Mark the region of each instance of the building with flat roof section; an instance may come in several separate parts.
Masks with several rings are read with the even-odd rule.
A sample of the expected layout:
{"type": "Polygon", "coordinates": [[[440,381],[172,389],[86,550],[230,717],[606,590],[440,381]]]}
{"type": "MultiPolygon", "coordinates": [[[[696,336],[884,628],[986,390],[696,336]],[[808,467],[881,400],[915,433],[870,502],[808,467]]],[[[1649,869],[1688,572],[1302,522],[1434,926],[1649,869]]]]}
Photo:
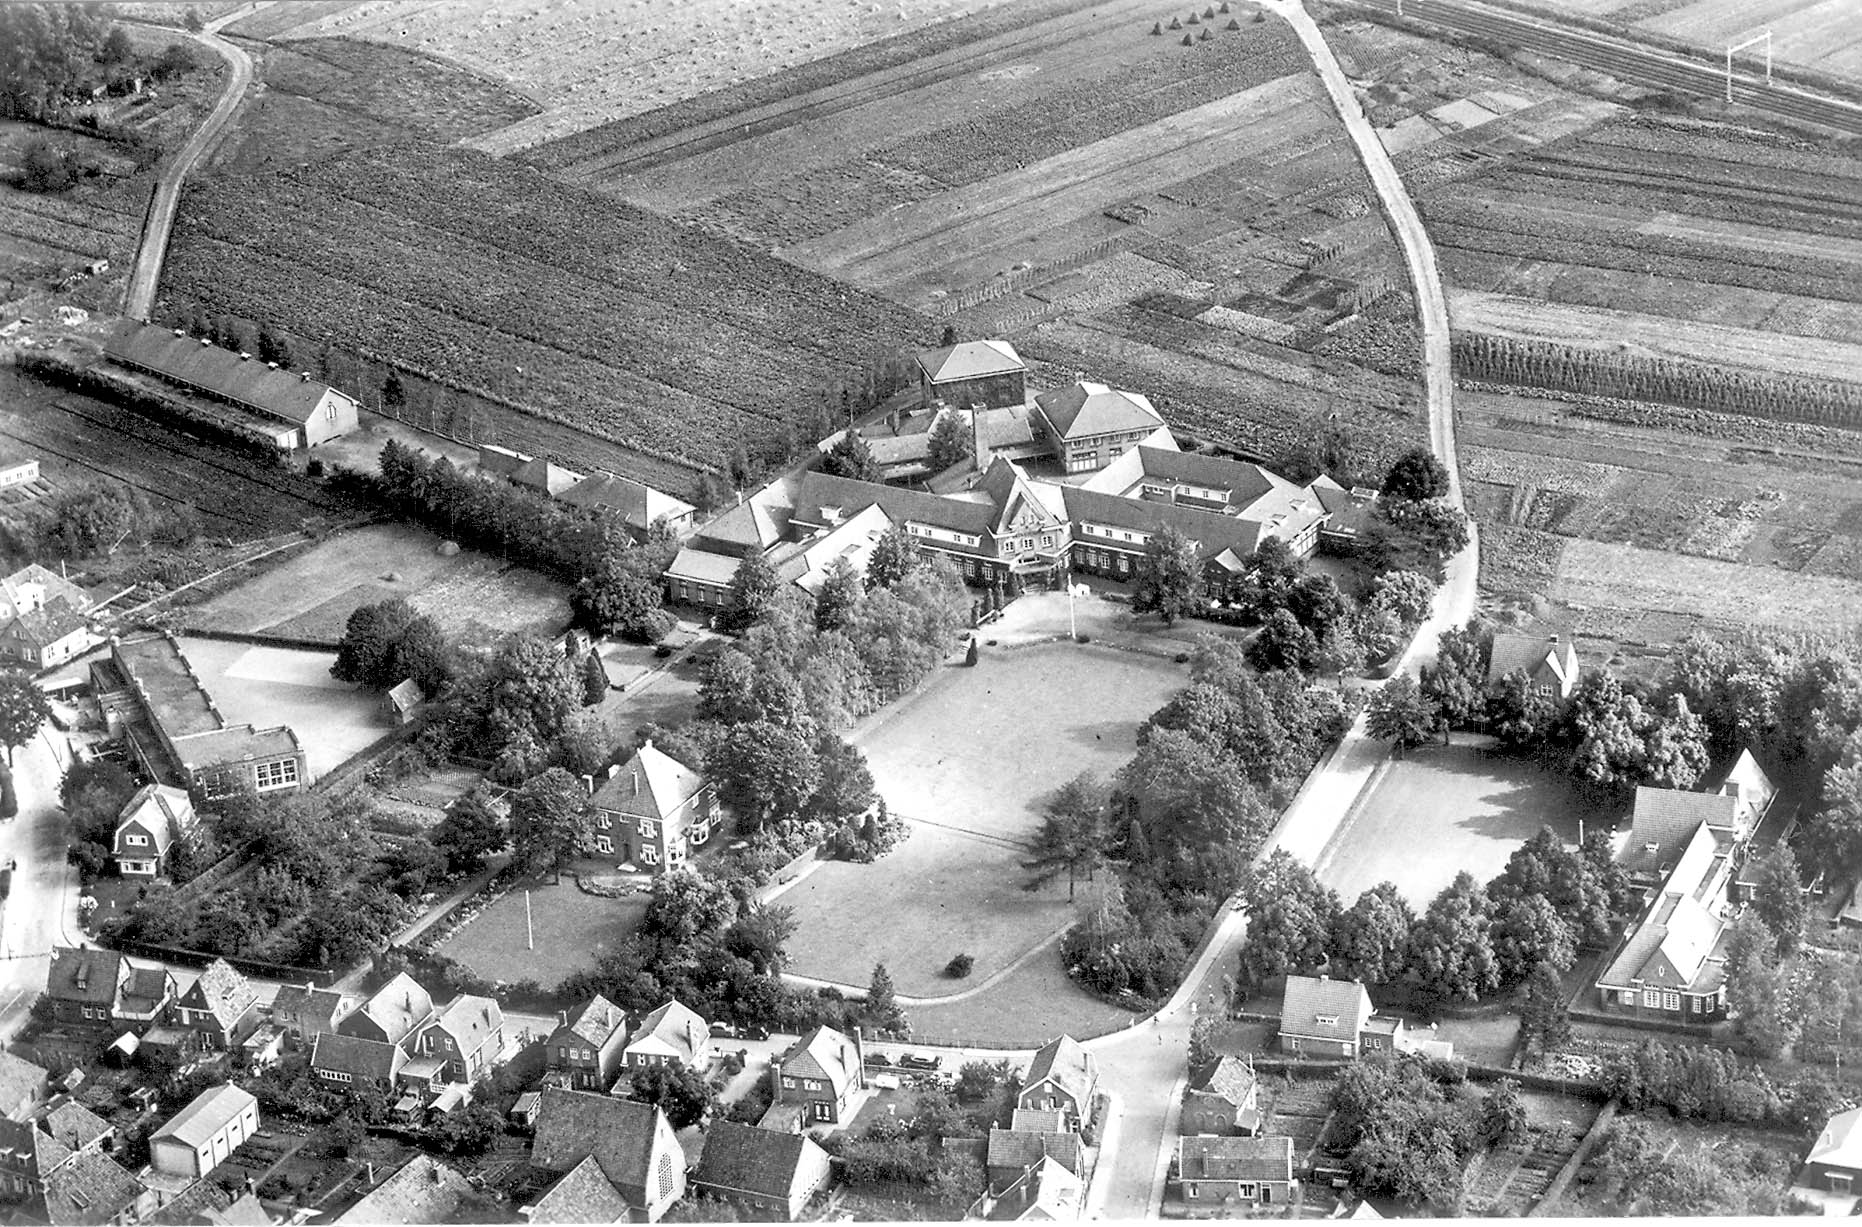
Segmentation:
{"type": "Polygon", "coordinates": [[[155,782],[181,788],[197,788],[210,799],[250,790],[260,794],[303,791],[310,782],[306,753],[292,730],[284,725],[260,730],[249,724],[228,724],[171,635],[164,632],[112,639],[109,657],[91,664],[91,679],[111,733],[126,742],[139,764],[155,782]]]}
{"type": "Polygon", "coordinates": [[[184,333],[126,319],[104,344],[103,354],[118,365],[155,376],[197,394],[229,405],[250,419],[250,429],[267,437],[282,450],[303,449],[356,430],[359,413],[355,399],[311,378],[308,372],[293,372],[213,345],[209,340],[191,338],[184,333]]]}

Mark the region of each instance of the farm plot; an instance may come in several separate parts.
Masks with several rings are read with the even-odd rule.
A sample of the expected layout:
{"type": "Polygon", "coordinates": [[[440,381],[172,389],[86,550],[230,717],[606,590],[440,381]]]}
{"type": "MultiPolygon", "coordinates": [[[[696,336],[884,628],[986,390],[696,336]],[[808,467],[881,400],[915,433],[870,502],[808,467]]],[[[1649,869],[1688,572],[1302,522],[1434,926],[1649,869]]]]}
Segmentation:
{"type": "Polygon", "coordinates": [[[1329,1101],[1332,1088],[1332,1079],[1288,1076],[1280,1079],[1265,1079],[1262,1084],[1266,1100],[1263,1136],[1292,1137],[1296,1162],[1318,1144],[1330,1115],[1329,1101]]]}
{"type": "Polygon", "coordinates": [[[1857,27],[1855,7],[1844,0],[1698,0],[1690,4],[1668,7],[1658,15],[1637,22],[1634,28],[1697,42],[1717,51],[1767,31],[1773,35],[1773,54],[1779,59],[1843,76],[1862,77],[1862,30],[1857,27]]]}
{"type": "Polygon", "coordinates": [[[391,360],[452,387],[493,396],[549,421],[597,436],[658,466],[715,467],[733,445],[777,446],[808,406],[796,393],[842,381],[857,384],[905,347],[931,340],[930,324],[908,311],[613,200],[565,186],[519,166],[466,151],[405,146],[388,151],[359,151],[273,177],[222,177],[188,189],[178,220],[160,309],[172,315],[194,306],[273,323],[296,335],[322,338],[372,361],[391,360]]]}
{"type": "Polygon", "coordinates": [[[408,525],[384,523],[346,532],[202,604],[190,613],[190,624],[200,630],[272,635],[334,646],[340,641],[349,615],[358,607],[398,596],[435,618],[448,636],[480,643],[512,631],[550,634],[567,624],[567,601],[561,585],[470,550],[442,556],[439,537],[408,525]]]}
{"type": "Polygon", "coordinates": [[[1475,1217],[1524,1217],[1538,1205],[1562,1165],[1572,1156],[1597,1114],[1598,1106],[1587,1100],[1538,1092],[1522,1092],[1529,1118],[1526,1135],[1482,1154],[1468,1173],[1462,1211],[1475,1217]]]}

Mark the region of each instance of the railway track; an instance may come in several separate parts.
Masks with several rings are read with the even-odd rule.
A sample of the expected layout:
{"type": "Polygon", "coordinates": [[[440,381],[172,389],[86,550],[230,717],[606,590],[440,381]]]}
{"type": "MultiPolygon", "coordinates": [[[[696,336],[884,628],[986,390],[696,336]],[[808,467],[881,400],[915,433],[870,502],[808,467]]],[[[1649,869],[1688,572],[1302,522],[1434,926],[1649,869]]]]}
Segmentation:
{"type": "MultiPolygon", "coordinates": [[[[1725,97],[1724,65],[1706,58],[1696,61],[1625,40],[1530,19],[1457,0],[1401,0],[1403,18],[1549,55],[1606,73],[1632,84],[1711,97],[1725,97]]],[[[1784,85],[1768,85],[1735,70],[1733,101],[1782,118],[1814,124],[1852,134],[1862,134],[1862,105],[1784,85]]],[[[1362,7],[1395,15],[1400,0],[1356,0],[1362,7]]],[[[1713,54],[1703,48],[1703,57],[1713,54]]]]}

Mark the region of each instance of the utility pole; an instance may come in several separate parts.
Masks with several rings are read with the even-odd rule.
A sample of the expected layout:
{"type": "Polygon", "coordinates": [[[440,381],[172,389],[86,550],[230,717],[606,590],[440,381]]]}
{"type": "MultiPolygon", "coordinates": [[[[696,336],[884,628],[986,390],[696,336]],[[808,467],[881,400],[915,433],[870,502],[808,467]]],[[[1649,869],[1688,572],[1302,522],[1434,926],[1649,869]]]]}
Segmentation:
{"type": "Polygon", "coordinates": [[[532,919],[530,890],[526,889],[524,894],[526,911],[527,949],[534,951],[534,931],[532,919]]]}
{"type": "Polygon", "coordinates": [[[1730,104],[1734,101],[1733,86],[1733,61],[1735,53],[1761,42],[1765,44],[1766,66],[1766,86],[1773,84],[1773,51],[1772,34],[1769,29],[1738,44],[1729,45],[1726,50],[1726,90],[1725,101],[1730,104]]]}

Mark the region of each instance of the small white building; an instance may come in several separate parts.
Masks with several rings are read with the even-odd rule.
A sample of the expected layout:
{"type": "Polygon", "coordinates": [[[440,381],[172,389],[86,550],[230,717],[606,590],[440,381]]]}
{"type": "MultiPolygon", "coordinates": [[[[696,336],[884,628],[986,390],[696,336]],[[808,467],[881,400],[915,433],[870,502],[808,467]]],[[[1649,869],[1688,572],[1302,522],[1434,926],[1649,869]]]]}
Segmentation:
{"type": "Polygon", "coordinates": [[[258,1102],[250,1093],[229,1083],[202,1093],[151,1136],[149,1142],[152,1166],[158,1171],[178,1176],[204,1177],[259,1130],[258,1102]]]}

